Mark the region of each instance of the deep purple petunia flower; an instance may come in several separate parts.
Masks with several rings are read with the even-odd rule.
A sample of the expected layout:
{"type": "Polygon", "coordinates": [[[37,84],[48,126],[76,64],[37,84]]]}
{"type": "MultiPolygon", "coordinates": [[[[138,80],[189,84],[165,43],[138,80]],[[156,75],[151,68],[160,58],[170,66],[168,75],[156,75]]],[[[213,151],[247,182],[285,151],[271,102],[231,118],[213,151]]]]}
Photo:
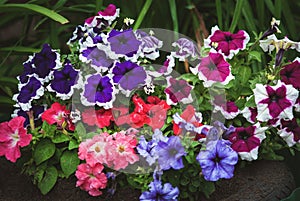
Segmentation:
{"type": "Polygon", "coordinates": [[[222,178],[229,179],[233,177],[234,167],[235,165],[238,161],[238,155],[230,146],[230,142],[226,140],[218,140],[216,141],[211,141],[207,144],[206,149],[205,151],[200,151],[200,152],[196,158],[200,165],[202,169],[202,173],[204,176],[205,180],[210,181],[216,181],[222,178]]]}
{"type": "Polygon", "coordinates": [[[291,120],[293,117],[293,112],[292,110],[298,96],[299,92],[291,85],[286,85],[279,80],[276,86],[263,85],[261,84],[256,84],[256,88],[254,90],[255,103],[257,104],[257,112],[258,110],[257,120],[262,121],[268,121],[269,119],[282,118],[286,118],[291,120]]]}
{"type": "Polygon", "coordinates": [[[219,30],[218,26],[214,26],[211,31],[212,33],[208,38],[204,40],[204,43],[205,47],[211,48],[211,47],[216,49],[216,51],[225,55],[225,57],[230,59],[241,50],[245,49],[247,44],[250,39],[249,35],[244,30],[240,30],[236,33],[232,33],[224,31],[219,30]]]}
{"type": "Polygon", "coordinates": [[[114,82],[119,84],[123,89],[127,90],[131,90],[135,89],[141,85],[145,84],[146,74],[145,70],[140,66],[135,63],[133,63],[129,61],[126,61],[122,63],[116,63],[115,67],[114,67],[112,72],[114,76],[113,75],[113,80],[114,82]]]}
{"type": "Polygon", "coordinates": [[[21,85],[21,86],[19,94],[15,94],[13,97],[13,98],[21,108],[22,110],[27,111],[31,108],[31,103],[33,99],[39,99],[44,93],[44,88],[42,84],[38,79],[34,77],[30,77],[29,82],[23,85],[21,85]]]}
{"type": "Polygon", "coordinates": [[[300,141],[300,127],[297,122],[295,118],[291,119],[293,120],[281,120],[281,128],[278,132],[279,135],[285,140],[289,147],[291,147],[297,143],[299,143],[300,141]]]}
{"type": "MultiPolygon", "coordinates": [[[[29,112],[32,112],[33,118],[36,124],[36,121],[40,119],[41,115],[46,109],[46,105],[33,105],[29,112]]],[[[12,114],[12,118],[16,117],[17,116],[23,116],[25,118],[24,127],[26,128],[30,123],[29,114],[28,116],[28,111],[23,111],[23,110],[19,108],[14,111],[14,114],[12,114]]]]}
{"type": "Polygon", "coordinates": [[[231,144],[232,149],[236,151],[240,156],[242,160],[247,160],[249,161],[256,160],[258,156],[258,149],[262,141],[266,138],[265,131],[268,127],[260,127],[259,123],[256,124],[245,128],[244,127],[240,127],[236,128],[234,132],[230,134],[228,138],[232,145],[231,144]]]}
{"type": "Polygon", "coordinates": [[[113,65],[114,61],[108,57],[108,56],[105,51],[98,49],[100,48],[94,47],[87,47],[86,49],[82,50],[82,54],[80,55],[80,59],[84,62],[91,62],[92,67],[96,70],[99,71],[106,71],[113,65]]]}
{"type": "Polygon", "coordinates": [[[194,69],[191,68],[191,70],[194,74],[198,74],[199,78],[199,79],[204,81],[204,83],[203,83],[205,87],[209,87],[213,84],[217,82],[218,82],[224,85],[228,84],[230,80],[234,79],[234,78],[231,73],[230,66],[230,65],[224,58],[222,54],[218,53],[209,53],[209,55],[208,56],[203,58],[200,63],[199,66],[194,69]]]}
{"type": "Polygon", "coordinates": [[[281,80],[286,84],[292,84],[294,88],[299,89],[300,89],[300,59],[296,59],[291,63],[287,65],[283,66],[282,65],[282,69],[280,72],[281,80]]]}
{"type": "Polygon", "coordinates": [[[159,157],[158,159],[158,163],[161,169],[163,170],[167,170],[171,168],[176,169],[180,169],[184,167],[182,159],[182,156],[186,155],[186,153],[180,141],[180,137],[176,136],[170,136],[167,142],[160,141],[156,147],[155,148],[157,153],[159,157]]]}
{"type": "Polygon", "coordinates": [[[58,53],[56,51],[52,50],[49,44],[44,44],[42,50],[38,53],[35,54],[32,59],[32,63],[34,67],[34,71],[38,76],[40,78],[44,79],[49,76],[51,71],[61,66],[60,61],[60,57],[58,53]]]}
{"type": "Polygon", "coordinates": [[[114,94],[114,88],[111,82],[111,79],[107,76],[102,76],[99,74],[93,74],[87,78],[81,98],[82,103],[87,106],[97,105],[101,107],[102,106],[106,109],[108,109],[112,107],[112,101],[113,103],[115,97],[114,94]]]}
{"type": "Polygon", "coordinates": [[[62,70],[55,70],[53,74],[54,79],[53,79],[48,87],[48,90],[56,92],[56,96],[59,97],[64,100],[68,99],[72,96],[74,87],[77,83],[78,73],[78,71],[73,68],[71,63],[68,61],[67,61],[62,70]]]}
{"type": "Polygon", "coordinates": [[[177,197],[179,196],[179,190],[176,186],[175,188],[169,183],[165,183],[163,186],[160,180],[155,180],[149,184],[150,189],[147,191],[143,192],[139,199],[141,200],[139,201],[177,201],[177,197]]]}
{"type": "Polygon", "coordinates": [[[193,86],[189,85],[187,81],[183,79],[178,79],[178,80],[170,76],[168,77],[167,78],[167,84],[168,84],[165,90],[163,91],[166,93],[167,97],[167,104],[170,105],[175,105],[179,102],[181,102],[185,104],[191,103],[193,100],[191,95],[191,91],[193,88],[193,86]]]}
{"type": "Polygon", "coordinates": [[[118,31],[113,29],[109,34],[108,42],[110,43],[111,50],[117,54],[123,54],[121,55],[131,56],[136,53],[139,49],[139,45],[140,46],[142,42],[138,40],[132,30],[129,29],[122,32],[123,31],[118,31]]]}

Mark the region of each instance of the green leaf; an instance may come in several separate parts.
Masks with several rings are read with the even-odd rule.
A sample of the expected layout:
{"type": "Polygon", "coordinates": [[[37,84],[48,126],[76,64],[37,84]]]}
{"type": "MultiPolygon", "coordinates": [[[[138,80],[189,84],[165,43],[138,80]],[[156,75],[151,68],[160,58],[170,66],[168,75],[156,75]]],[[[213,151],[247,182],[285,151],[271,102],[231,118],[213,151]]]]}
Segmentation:
{"type": "Polygon", "coordinates": [[[42,129],[44,133],[45,136],[52,137],[55,135],[55,132],[57,128],[55,125],[52,125],[48,124],[45,120],[42,125],[42,129]]]}
{"type": "Polygon", "coordinates": [[[68,146],[68,150],[70,150],[75,149],[79,147],[79,144],[76,140],[72,139],[72,141],[71,139],[68,146]]]}
{"type": "Polygon", "coordinates": [[[257,51],[250,51],[249,54],[248,59],[251,60],[253,59],[259,61],[257,62],[261,62],[261,53],[257,51]]]}
{"type": "Polygon", "coordinates": [[[153,0],[146,0],[146,1],[142,9],[139,13],[139,15],[134,25],[133,29],[136,30],[139,28],[143,20],[151,5],[153,0]]]}
{"type": "Polygon", "coordinates": [[[77,132],[78,136],[82,138],[86,136],[86,130],[82,122],[80,122],[77,124],[76,125],[75,131],[77,132]]]}
{"type": "Polygon", "coordinates": [[[40,51],[40,49],[28,47],[20,46],[13,46],[9,47],[2,47],[1,46],[0,51],[7,51],[22,52],[31,53],[35,53],[40,51]]]}
{"type": "Polygon", "coordinates": [[[210,196],[215,190],[215,186],[213,182],[206,181],[202,182],[205,184],[201,185],[200,189],[204,194],[206,198],[209,198],[209,194],[210,196]]]}
{"type": "Polygon", "coordinates": [[[256,107],[256,105],[255,101],[254,96],[250,96],[252,97],[246,102],[245,107],[256,107]]]}
{"type": "Polygon", "coordinates": [[[46,195],[54,186],[57,180],[58,174],[57,169],[53,166],[51,166],[46,169],[44,178],[38,183],[38,187],[43,195],[46,195]]]}
{"type": "Polygon", "coordinates": [[[242,83],[244,84],[248,82],[248,81],[251,76],[251,71],[250,67],[246,66],[239,66],[238,75],[239,75],[238,78],[241,82],[242,83]]]}
{"type": "Polygon", "coordinates": [[[66,135],[62,133],[59,133],[53,136],[55,137],[52,138],[52,142],[55,143],[60,143],[65,142],[70,140],[70,138],[66,135]]]}
{"type": "Polygon", "coordinates": [[[234,12],[234,14],[231,25],[229,29],[229,31],[233,33],[239,20],[240,20],[240,16],[243,6],[245,0],[237,0],[237,2],[234,12]]]}
{"type": "Polygon", "coordinates": [[[16,103],[9,97],[4,96],[0,96],[0,103],[3,104],[12,105],[16,103]]]}
{"type": "Polygon", "coordinates": [[[3,4],[5,5],[0,5],[0,10],[5,10],[11,8],[16,9],[14,8],[28,9],[46,16],[53,20],[58,22],[62,24],[65,24],[69,22],[66,18],[52,10],[49,9],[38,5],[32,4],[3,4]]]}
{"type": "Polygon", "coordinates": [[[33,153],[33,158],[37,165],[38,165],[47,160],[53,156],[55,152],[55,145],[48,139],[42,139],[37,145],[33,153]]]}
{"type": "Polygon", "coordinates": [[[62,170],[67,177],[68,177],[76,171],[78,164],[79,166],[80,161],[78,157],[77,152],[76,150],[72,151],[71,151],[65,150],[67,151],[64,151],[60,159],[60,163],[62,170]]]}

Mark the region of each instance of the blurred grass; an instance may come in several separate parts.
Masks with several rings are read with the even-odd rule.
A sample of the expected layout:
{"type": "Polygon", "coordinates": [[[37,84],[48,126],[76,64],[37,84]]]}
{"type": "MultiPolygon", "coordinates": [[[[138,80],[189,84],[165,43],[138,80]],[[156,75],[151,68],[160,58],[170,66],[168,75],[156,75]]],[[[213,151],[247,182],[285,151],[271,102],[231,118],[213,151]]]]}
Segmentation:
{"type": "Polygon", "coordinates": [[[106,0],[88,0],[84,1],[78,0],[13,0],[9,1],[5,0],[0,0],[0,60],[0,121],[8,120],[13,109],[13,104],[10,100],[12,96],[17,90],[16,76],[22,72],[22,63],[27,60],[28,56],[40,49],[43,43],[50,43],[51,47],[61,49],[61,53],[67,53],[68,49],[65,43],[71,35],[76,25],[83,23],[86,18],[95,14],[100,10],[105,8],[108,4],[112,3],[121,9],[121,18],[126,17],[132,18],[136,20],[135,28],[163,28],[184,34],[197,41],[203,39],[198,35],[205,35],[206,28],[209,33],[211,27],[218,24],[220,29],[234,32],[239,29],[243,29],[247,30],[251,37],[254,37],[253,31],[259,31],[264,32],[269,26],[272,16],[281,20],[282,37],[286,35],[291,39],[295,41],[300,41],[300,36],[297,32],[300,26],[300,15],[298,14],[300,7],[300,1],[296,0],[214,0],[191,0],[187,1],[177,0],[160,1],[158,0],[138,0],[134,1],[106,0]],[[65,23],[67,19],[69,22],[65,23]]]}

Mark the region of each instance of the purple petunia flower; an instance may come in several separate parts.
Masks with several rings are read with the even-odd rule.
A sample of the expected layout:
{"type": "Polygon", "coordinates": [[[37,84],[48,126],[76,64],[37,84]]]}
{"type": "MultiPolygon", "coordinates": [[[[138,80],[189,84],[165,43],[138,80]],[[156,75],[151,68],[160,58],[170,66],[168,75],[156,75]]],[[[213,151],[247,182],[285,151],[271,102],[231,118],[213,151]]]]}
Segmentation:
{"type": "Polygon", "coordinates": [[[291,120],[293,117],[293,107],[298,97],[299,92],[291,85],[286,85],[280,81],[275,86],[256,84],[254,91],[255,102],[257,105],[257,110],[258,114],[257,116],[257,120],[265,122],[271,119],[280,118],[286,118],[291,120]]]}
{"type": "Polygon", "coordinates": [[[139,154],[144,157],[150,166],[154,164],[158,158],[158,156],[155,151],[155,146],[158,144],[153,140],[147,142],[144,136],[141,136],[139,140],[139,144],[136,148],[139,154]]]}
{"type": "Polygon", "coordinates": [[[33,117],[34,121],[36,121],[40,119],[41,115],[47,108],[47,106],[45,105],[33,105],[30,111],[23,111],[23,110],[19,108],[15,110],[13,114],[10,116],[13,118],[19,116],[23,116],[25,119],[24,125],[25,129],[30,123],[30,121],[29,117],[28,112],[32,112],[33,117]]]}
{"type": "Polygon", "coordinates": [[[145,84],[146,76],[147,76],[145,70],[140,66],[136,64],[129,61],[126,61],[122,63],[116,63],[116,64],[112,71],[113,75],[113,80],[114,82],[119,84],[122,89],[127,90],[131,90],[135,89],[140,86],[145,84]]]}
{"type": "Polygon", "coordinates": [[[204,81],[203,85],[206,87],[210,87],[213,84],[217,82],[222,83],[220,84],[224,85],[228,84],[230,80],[234,79],[233,75],[231,73],[230,65],[224,58],[222,54],[216,53],[212,53],[212,52],[206,57],[202,58],[202,59],[199,65],[195,68],[190,68],[193,74],[198,74],[199,79],[204,81]]]}
{"type": "Polygon", "coordinates": [[[219,140],[215,141],[211,141],[207,144],[206,149],[205,151],[200,151],[200,152],[196,158],[200,165],[202,169],[202,173],[204,176],[205,180],[210,181],[216,181],[222,178],[229,179],[233,177],[234,167],[236,163],[237,165],[238,159],[238,155],[230,146],[230,142],[226,140],[219,140]]]}
{"type": "Polygon", "coordinates": [[[291,119],[293,120],[281,120],[281,128],[278,132],[279,135],[285,140],[289,147],[291,147],[297,143],[299,143],[300,141],[300,127],[297,122],[295,118],[291,119]]]}
{"type": "Polygon", "coordinates": [[[158,159],[158,163],[161,169],[163,170],[167,170],[171,168],[176,169],[180,169],[184,167],[182,159],[182,156],[186,155],[186,153],[183,146],[182,145],[178,136],[170,136],[167,142],[160,141],[156,147],[155,148],[157,153],[159,157],[158,159]]]}
{"type": "Polygon", "coordinates": [[[178,79],[178,80],[170,76],[168,77],[167,78],[167,86],[164,91],[166,93],[167,99],[167,104],[170,105],[175,105],[179,102],[181,102],[185,104],[191,103],[193,100],[191,95],[191,91],[193,88],[193,86],[189,85],[187,81],[183,79],[178,79]]]}
{"type": "Polygon", "coordinates": [[[233,150],[237,151],[242,160],[247,160],[249,161],[256,160],[258,156],[258,150],[260,145],[262,141],[266,138],[265,131],[268,127],[260,127],[259,123],[256,123],[255,125],[244,128],[245,127],[240,127],[236,128],[234,132],[230,134],[228,138],[229,140],[232,144],[231,146],[233,150]]]}
{"type": "Polygon", "coordinates": [[[127,56],[131,56],[137,53],[142,42],[138,40],[132,30],[129,29],[124,31],[118,31],[113,29],[109,34],[109,36],[107,40],[109,43],[112,51],[116,53],[117,54],[119,54],[127,56]]]}
{"type": "Polygon", "coordinates": [[[28,111],[32,106],[31,107],[31,102],[35,99],[39,99],[44,93],[44,88],[41,82],[41,81],[34,77],[30,77],[29,81],[25,84],[20,84],[19,86],[19,90],[20,88],[19,94],[16,94],[13,96],[13,100],[16,101],[23,111],[28,111]]]}
{"type": "Polygon", "coordinates": [[[300,79],[299,81],[300,75],[300,58],[296,58],[293,62],[287,65],[283,66],[282,65],[282,69],[280,72],[281,79],[285,84],[289,84],[293,85],[293,87],[299,90],[300,88],[300,79]]]}
{"type": "Polygon", "coordinates": [[[75,70],[72,65],[68,60],[65,64],[63,69],[61,70],[55,70],[53,74],[53,78],[54,77],[50,84],[47,88],[50,91],[56,92],[56,96],[61,98],[63,100],[69,99],[73,94],[74,88],[76,87],[78,76],[78,70],[75,70]]]}
{"type": "Polygon", "coordinates": [[[145,57],[153,60],[157,59],[159,56],[159,51],[158,49],[162,47],[163,44],[164,43],[152,35],[148,35],[148,34],[140,30],[138,30],[136,31],[137,39],[140,40],[142,42],[140,48],[141,46],[141,51],[142,51],[145,57]]]}
{"type": "Polygon", "coordinates": [[[69,45],[73,45],[71,44],[77,41],[82,41],[85,37],[86,32],[87,34],[87,30],[85,26],[79,25],[78,25],[73,32],[73,35],[72,36],[67,43],[69,45]]]}
{"type": "Polygon", "coordinates": [[[163,186],[160,180],[155,180],[149,184],[149,191],[147,191],[143,192],[139,199],[141,200],[139,201],[177,201],[177,197],[179,196],[179,190],[176,186],[175,188],[169,183],[165,183],[163,186]]]}
{"type": "Polygon", "coordinates": [[[82,103],[86,106],[92,106],[97,105],[101,107],[102,106],[106,109],[112,108],[112,104],[115,98],[115,89],[112,83],[111,84],[111,80],[112,79],[107,76],[102,76],[99,74],[95,74],[88,76],[84,85],[84,89],[81,95],[81,99],[82,103]]]}
{"type": "Polygon", "coordinates": [[[207,48],[214,48],[217,52],[222,53],[225,57],[230,59],[241,50],[245,49],[246,48],[246,44],[249,42],[250,38],[248,34],[248,33],[243,30],[240,30],[236,33],[232,33],[219,30],[218,26],[214,26],[211,30],[212,34],[206,39],[204,41],[204,46],[207,48]]]}
{"type": "Polygon", "coordinates": [[[200,54],[196,44],[190,40],[185,38],[181,38],[176,41],[177,42],[172,43],[173,48],[174,47],[177,47],[178,50],[176,52],[172,52],[171,55],[176,58],[177,58],[181,61],[185,61],[186,58],[190,57],[195,58],[200,56],[200,54]]]}

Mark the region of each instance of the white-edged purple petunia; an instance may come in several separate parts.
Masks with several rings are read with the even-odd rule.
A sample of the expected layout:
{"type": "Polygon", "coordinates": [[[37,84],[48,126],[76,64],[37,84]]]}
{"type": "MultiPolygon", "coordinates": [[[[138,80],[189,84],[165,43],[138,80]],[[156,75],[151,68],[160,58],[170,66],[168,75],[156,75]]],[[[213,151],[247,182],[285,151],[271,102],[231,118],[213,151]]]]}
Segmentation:
{"type": "Polygon", "coordinates": [[[241,50],[243,50],[246,48],[246,44],[249,42],[250,38],[247,32],[243,30],[240,30],[236,33],[232,33],[224,31],[219,30],[218,26],[217,25],[211,28],[211,35],[206,39],[204,41],[204,47],[208,48],[212,48],[216,50],[218,52],[223,54],[226,58],[230,59],[241,50]]]}
{"type": "Polygon", "coordinates": [[[140,87],[144,85],[147,76],[146,72],[143,67],[140,66],[130,61],[126,61],[121,63],[117,62],[113,68],[112,70],[113,78],[114,83],[118,84],[120,88],[126,91],[131,91],[140,87]]]}
{"type": "Polygon", "coordinates": [[[231,73],[231,69],[230,65],[224,58],[222,54],[218,53],[210,52],[208,56],[203,58],[202,59],[199,65],[195,68],[190,68],[191,72],[196,75],[198,74],[199,79],[204,81],[203,84],[205,87],[209,87],[218,82],[219,83],[223,85],[224,85],[228,84],[230,80],[234,79],[234,77],[231,73]]]}
{"type": "Polygon", "coordinates": [[[289,147],[291,147],[297,143],[299,143],[300,141],[300,127],[297,122],[295,118],[291,119],[293,120],[284,120],[282,119],[280,123],[281,123],[281,127],[278,133],[286,142],[289,147]]]}
{"type": "Polygon", "coordinates": [[[79,73],[78,70],[75,70],[70,62],[71,61],[66,61],[65,65],[64,63],[64,68],[60,70],[55,70],[53,74],[53,79],[50,84],[47,88],[49,91],[54,92],[56,93],[56,97],[58,97],[64,100],[70,99],[73,94],[74,90],[77,86],[77,81],[79,77],[79,73]]]}
{"type": "Polygon", "coordinates": [[[34,99],[38,99],[42,96],[44,95],[44,88],[41,81],[39,80],[35,77],[30,77],[28,82],[25,84],[19,84],[18,89],[19,87],[19,93],[14,95],[13,98],[14,101],[16,101],[17,105],[20,106],[23,111],[28,111],[32,106],[32,102],[34,99]]]}
{"type": "Polygon", "coordinates": [[[208,181],[216,181],[223,178],[225,179],[229,179],[233,177],[234,167],[237,164],[238,160],[238,155],[230,146],[230,142],[226,140],[217,140],[215,141],[209,141],[207,145],[206,146],[206,150],[202,151],[201,150],[196,158],[196,159],[199,163],[202,169],[202,174],[204,175],[204,179],[208,181]]]}
{"type": "Polygon", "coordinates": [[[115,97],[116,90],[112,82],[112,79],[108,76],[103,76],[100,74],[93,74],[87,76],[85,81],[83,90],[81,94],[81,102],[86,106],[93,106],[97,105],[106,109],[112,108],[115,97]]]}
{"type": "Polygon", "coordinates": [[[266,138],[265,131],[269,128],[267,127],[261,127],[259,123],[255,123],[257,124],[245,128],[243,127],[237,127],[234,132],[231,133],[228,137],[229,141],[233,144],[231,144],[232,149],[236,151],[238,153],[242,160],[253,161],[251,160],[256,160],[258,157],[258,150],[260,146],[262,141],[266,138]]]}
{"type": "Polygon", "coordinates": [[[180,102],[186,104],[190,103],[193,101],[192,97],[191,92],[193,88],[186,80],[182,79],[177,79],[173,78],[170,76],[169,76],[165,79],[167,79],[167,86],[164,91],[167,97],[167,101],[166,99],[168,105],[175,105],[180,102]]]}
{"type": "Polygon", "coordinates": [[[256,88],[253,90],[254,94],[255,102],[257,106],[257,120],[265,122],[271,119],[279,118],[280,119],[293,119],[293,107],[298,97],[299,92],[291,85],[286,85],[279,80],[275,86],[256,84],[256,88]]]}
{"type": "Polygon", "coordinates": [[[40,119],[43,112],[47,109],[47,105],[32,105],[31,109],[28,111],[24,111],[20,108],[15,109],[12,115],[10,116],[13,118],[19,116],[23,116],[25,118],[24,125],[25,129],[30,123],[30,118],[32,118],[35,122],[40,119]]]}
{"type": "Polygon", "coordinates": [[[76,41],[80,41],[78,42],[81,43],[87,33],[87,28],[85,26],[79,25],[78,25],[73,32],[72,37],[68,40],[67,45],[72,46],[74,42],[75,43],[76,41]]]}
{"type": "Polygon", "coordinates": [[[175,42],[171,45],[177,49],[177,51],[171,53],[171,54],[174,58],[178,58],[180,62],[181,61],[186,61],[184,60],[190,57],[190,58],[194,58],[194,59],[199,57],[200,55],[199,49],[197,48],[197,44],[190,40],[186,38],[180,38],[175,42]]]}
{"type": "Polygon", "coordinates": [[[147,34],[146,32],[139,30],[138,29],[135,33],[137,37],[137,39],[141,41],[142,42],[140,46],[141,47],[141,51],[145,57],[150,59],[153,60],[157,59],[160,56],[159,51],[159,47],[160,49],[163,45],[163,41],[160,40],[155,37],[151,34],[147,34]]]}

